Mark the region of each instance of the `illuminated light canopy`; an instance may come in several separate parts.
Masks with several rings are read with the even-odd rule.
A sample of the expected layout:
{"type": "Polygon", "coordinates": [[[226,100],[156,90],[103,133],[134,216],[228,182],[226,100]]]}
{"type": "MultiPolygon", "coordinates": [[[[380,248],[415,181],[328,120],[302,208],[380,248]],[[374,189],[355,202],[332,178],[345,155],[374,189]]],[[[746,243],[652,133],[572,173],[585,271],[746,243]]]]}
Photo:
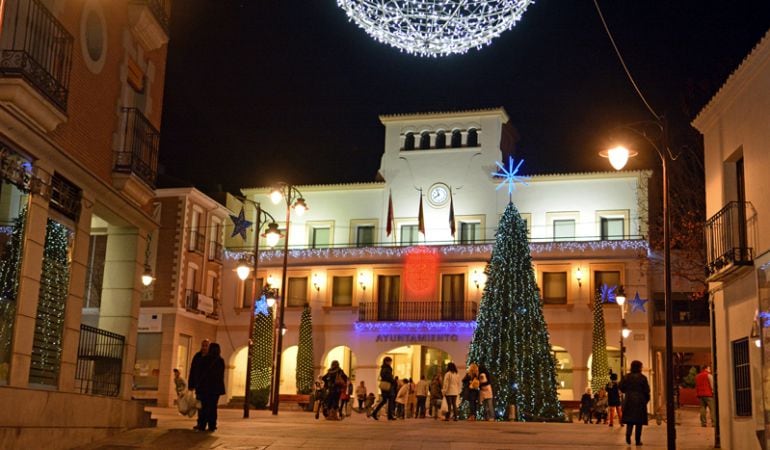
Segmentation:
{"type": "Polygon", "coordinates": [[[511,29],[522,16],[533,0],[337,0],[338,6],[344,10],[350,19],[377,41],[390,45],[408,53],[423,56],[441,56],[466,53],[471,48],[479,48],[486,45],[505,31],[511,29]]]}

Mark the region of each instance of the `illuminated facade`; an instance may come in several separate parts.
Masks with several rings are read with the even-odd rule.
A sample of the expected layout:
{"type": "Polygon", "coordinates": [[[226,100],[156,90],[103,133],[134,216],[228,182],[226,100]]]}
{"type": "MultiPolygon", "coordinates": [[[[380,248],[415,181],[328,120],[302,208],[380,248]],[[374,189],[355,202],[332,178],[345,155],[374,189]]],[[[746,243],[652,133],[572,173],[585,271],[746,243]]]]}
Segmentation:
{"type": "MultiPolygon", "coordinates": [[[[507,189],[497,189],[496,162],[513,155],[516,133],[502,108],[476,111],[384,116],[385,145],[378,182],[352,184],[298,186],[309,208],[302,217],[292,214],[289,245],[284,348],[282,361],[281,393],[296,394],[294,374],[301,309],[306,302],[312,307],[315,366],[321,374],[334,358],[371,389],[376,385],[378,368],[384,355],[394,356],[396,376],[406,377],[430,376],[451,360],[463,369],[484,285],[483,271],[489,257],[499,217],[510,199],[507,189]],[[422,198],[425,233],[421,233],[418,209],[422,198]],[[450,226],[450,207],[455,221],[450,226]]],[[[511,198],[527,222],[535,268],[555,356],[559,361],[558,377],[561,400],[578,399],[589,382],[593,295],[601,284],[623,285],[629,297],[651,298],[647,272],[646,209],[648,172],[629,171],[544,175],[534,175],[512,192],[511,198]]],[[[250,257],[254,242],[253,228],[245,243],[240,237],[228,238],[222,284],[222,315],[218,335],[228,367],[226,377],[228,397],[243,396],[252,279],[240,282],[234,270],[243,257],[250,257]]],[[[651,308],[627,313],[626,318],[632,334],[625,342],[626,358],[644,360],[646,368],[652,367],[651,308]]],[[[280,288],[283,253],[261,245],[257,284],[280,288]]],[[[619,371],[620,312],[617,305],[605,305],[605,318],[611,368],[619,371]]],[[[243,194],[281,221],[286,207],[271,203],[268,188],[244,188],[243,194]]],[[[255,218],[253,205],[228,198],[227,207],[233,212],[245,207],[247,217],[255,218]]],[[[519,172],[526,174],[526,161],[519,172]]]]}

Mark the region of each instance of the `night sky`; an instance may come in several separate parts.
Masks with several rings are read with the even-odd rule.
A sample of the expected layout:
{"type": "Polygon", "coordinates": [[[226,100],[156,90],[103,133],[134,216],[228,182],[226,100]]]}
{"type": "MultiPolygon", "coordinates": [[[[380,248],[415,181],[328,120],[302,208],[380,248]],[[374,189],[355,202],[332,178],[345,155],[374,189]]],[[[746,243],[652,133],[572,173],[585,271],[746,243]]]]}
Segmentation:
{"type": "MultiPolygon", "coordinates": [[[[542,0],[530,6],[519,23],[482,50],[441,58],[415,57],[374,41],[357,27],[332,0],[176,0],[173,5],[161,143],[162,185],[194,185],[207,192],[268,185],[276,179],[297,184],[373,181],[383,152],[384,130],[377,116],[389,114],[504,107],[521,137],[517,151],[527,174],[609,169],[596,153],[605,147],[610,130],[624,123],[651,118],[629,83],[615,55],[591,0],[542,0]]],[[[707,1],[699,0],[600,0],[601,8],[628,65],[652,106],[670,119],[674,147],[687,141],[687,124],[770,27],[770,0],[707,1]]],[[[654,166],[654,160],[640,159],[628,168],[654,166]]]]}

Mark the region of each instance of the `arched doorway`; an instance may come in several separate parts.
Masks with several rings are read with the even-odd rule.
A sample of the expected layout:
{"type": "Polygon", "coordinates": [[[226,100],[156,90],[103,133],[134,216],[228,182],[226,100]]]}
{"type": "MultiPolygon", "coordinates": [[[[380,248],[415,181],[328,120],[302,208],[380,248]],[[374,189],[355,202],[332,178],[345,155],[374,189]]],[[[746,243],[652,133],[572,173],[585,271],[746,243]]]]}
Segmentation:
{"type": "Polygon", "coordinates": [[[281,372],[279,393],[292,395],[297,394],[296,379],[296,369],[298,346],[294,345],[284,349],[282,353],[281,362],[281,372]]]}
{"type": "Polygon", "coordinates": [[[556,362],[556,379],[559,398],[563,400],[574,400],[573,385],[573,360],[570,354],[565,348],[558,346],[552,346],[552,350],[551,352],[556,362]]]}
{"type": "Polygon", "coordinates": [[[248,347],[244,346],[234,352],[230,359],[230,367],[233,368],[230,374],[230,378],[227,391],[230,397],[244,396],[245,388],[246,369],[248,353],[248,347]]]}
{"type": "Polygon", "coordinates": [[[407,345],[387,351],[379,355],[376,361],[377,366],[381,365],[383,358],[389,355],[393,360],[394,376],[401,378],[412,378],[418,381],[423,374],[427,380],[432,379],[435,374],[444,374],[446,366],[452,359],[448,353],[440,349],[421,345],[407,345]]]}
{"type": "MultiPolygon", "coordinates": [[[[617,347],[607,346],[607,352],[608,366],[612,373],[620,373],[620,352],[617,347]]],[[[587,375],[587,381],[589,387],[592,379],[592,373],[591,368],[592,364],[593,354],[590,354],[587,363],[588,370],[587,375]]]]}
{"type": "Polygon", "coordinates": [[[346,346],[338,346],[329,350],[324,361],[323,372],[324,374],[334,360],[338,361],[341,367],[350,379],[355,379],[355,372],[357,365],[357,358],[350,348],[346,346]]]}

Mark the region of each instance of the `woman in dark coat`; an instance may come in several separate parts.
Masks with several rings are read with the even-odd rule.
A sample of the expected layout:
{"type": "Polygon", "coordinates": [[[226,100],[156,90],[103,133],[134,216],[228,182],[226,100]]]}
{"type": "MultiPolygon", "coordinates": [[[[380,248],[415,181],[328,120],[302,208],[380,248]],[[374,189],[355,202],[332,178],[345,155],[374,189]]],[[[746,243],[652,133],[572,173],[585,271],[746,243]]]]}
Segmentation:
{"type": "Polygon", "coordinates": [[[648,424],[647,404],[650,399],[650,389],[647,378],[641,373],[642,369],[642,362],[636,360],[631,363],[630,373],[625,376],[619,384],[619,388],[625,395],[622,408],[622,423],[628,425],[626,429],[626,443],[630,445],[632,429],[636,427],[635,436],[636,445],[642,445],[641,440],[642,426],[648,424]]]}
{"type": "Polygon", "coordinates": [[[220,355],[221,351],[219,344],[215,343],[211,343],[208,349],[208,353],[202,358],[200,366],[199,378],[195,387],[196,393],[196,397],[201,403],[201,408],[198,414],[197,426],[194,428],[199,431],[205,431],[208,425],[208,431],[212,432],[216,430],[217,426],[217,405],[219,396],[225,394],[224,379],[225,364],[220,355]]]}
{"type": "Polygon", "coordinates": [[[387,416],[388,420],[395,420],[394,414],[395,408],[395,395],[394,391],[397,385],[393,375],[393,370],[391,366],[392,362],[392,358],[388,356],[384,358],[380,371],[380,377],[381,400],[369,416],[378,421],[378,415],[381,408],[387,403],[387,416]],[[383,390],[383,382],[390,384],[390,385],[388,390],[383,390]]]}
{"type": "Polygon", "coordinates": [[[348,377],[341,368],[338,361],[334,360],[331,364],[331,367],[323,377],[324,385],[327,392],[326,403],[326,407],[328,414],[325,418],[335,420],[341,420],[343,416],[341,415],[339,406],[341,393],[347,388],[348,377]]]}

